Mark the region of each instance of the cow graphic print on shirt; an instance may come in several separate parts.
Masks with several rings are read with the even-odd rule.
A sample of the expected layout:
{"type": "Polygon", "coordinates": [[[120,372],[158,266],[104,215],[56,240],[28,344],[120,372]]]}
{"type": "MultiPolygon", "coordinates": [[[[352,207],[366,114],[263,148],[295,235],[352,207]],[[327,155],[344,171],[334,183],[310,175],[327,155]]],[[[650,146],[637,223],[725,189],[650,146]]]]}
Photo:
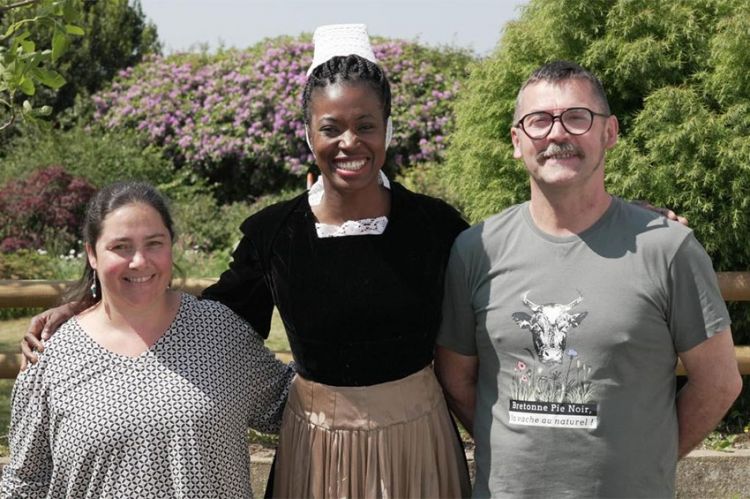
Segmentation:
{"type": "Polygon", "coordinates": [[[509,410],[509,422],[516,425],[570,428],[596,428],[598,424],[598,408],[596,403],[592,403],[593,387],[590,378],[591,366],[583,362],[575,348],[567,348],[569,332],[581,324],[588,312],[574,310],[584,301],[581,294],[571,302],[562,304],[554,303],[536,304],[531,300],[527,291],[520,299],[529,311],[512,313],[512,318],[521,329],[528,330],[533,349],[525,349],[530,354],[527,361],[518,360],[514,366],[509,410]]]}

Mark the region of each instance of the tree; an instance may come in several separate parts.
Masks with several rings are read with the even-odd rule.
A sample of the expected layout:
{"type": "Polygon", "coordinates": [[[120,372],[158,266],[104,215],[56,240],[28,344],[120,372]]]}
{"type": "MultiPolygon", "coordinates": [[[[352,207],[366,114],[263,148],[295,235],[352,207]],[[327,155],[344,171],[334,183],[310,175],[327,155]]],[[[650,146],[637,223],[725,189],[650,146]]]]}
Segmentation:
{"type": "MultiPolygon", "coordinates": [[[[72,106],[75,102],[78,95],[87,96],[96,92],[112,79],[119,70],[136,65],[145,55],[159,53],[161,49],[156,28],[153,24],[147,21],[138,0],[69,0],[73,6],[80,14],[79,24],[86,31],[86,36],[74,39],[66,52],[58,61],[57,70],[68,83],[61,88],[44,92],[38,98],[45,104],[51,106],[55,114],[72,106]]],[[[41,40],[45,42],[49,40],[50,34],[33,27],[32,32],[41,40]]]]}
{"type": "Polygon", "coordinates": [[[76,0],[81,6],[83,14],[81,24],[88,36],[73,41],[71,48],[61,60],[60,72],[70,83],[59,90],[51,103],[54,111],[58,112],[73,105],[77,95],[91,95],[99,90],[112,80],[119,70],[134,66],[143,60],[145,55],[161,53],[156,26],[147,20],[138,0],[76,0]]]}
{"type": "Polygon", "coordinates": [[[30,98],[35,95],[39,84],[56,90],[65,83],[65,78],[53,68],[68,47],[71,35],[83,35],[83,30],[75,24],[79,13],[74,0],[20,0],[16,2],[0,5],[0,17],[12,14],[0,38],[0,131],[13,124],[20,113],[29,118],[50,113],[50,109],[43,106],[35,109],[30,98]],[[20,93],[27,97],[20,105],[18,101],[20,93]],[[46,35],[46,42],[40,43],[40,34],[46,35]]]}

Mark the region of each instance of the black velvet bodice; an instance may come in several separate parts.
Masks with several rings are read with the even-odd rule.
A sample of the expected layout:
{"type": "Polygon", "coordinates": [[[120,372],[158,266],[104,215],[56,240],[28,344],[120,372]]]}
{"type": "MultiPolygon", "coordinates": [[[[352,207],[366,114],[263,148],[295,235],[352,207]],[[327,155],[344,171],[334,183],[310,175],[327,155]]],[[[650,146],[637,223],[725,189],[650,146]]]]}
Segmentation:
{"type": "Polygon", "coordinates": [[[336,386],[363,386],[399,379],[424,367],[432,361],[435,336],[439,325],[445,268],[453,240],[467,225],[455,210],[440,200],[413,193],[393,181],[391,185],[391,214],[384,234],[317,238],[314,218],[305,193],[289,201],[274,205],[248,218],[241,226],[244,236],[233,256],[233,262],[217,283],[204,291],[203,297],[221,301],[247,320],[262,336],[267,337],[274,303],[278,309],[286,329],[299,374],[308,379],[336,386]]]}

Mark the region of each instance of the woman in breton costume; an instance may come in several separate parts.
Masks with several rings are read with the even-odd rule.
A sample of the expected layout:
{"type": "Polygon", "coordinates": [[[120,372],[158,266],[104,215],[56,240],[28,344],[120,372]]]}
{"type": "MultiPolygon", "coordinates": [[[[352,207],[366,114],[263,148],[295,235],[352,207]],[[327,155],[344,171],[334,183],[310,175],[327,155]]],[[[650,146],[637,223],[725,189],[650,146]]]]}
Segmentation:
{"type": "Polygon", "coordinates": [[[242,225],[243,236],[228,271],[202,296],[227,304],[263,335],[268,333],[272,310],[275,304],[285,325],[297,370],[283,418],[272,492],[277,497],[457,497],[470,495],[470,483],[462,446],[431,366],[435,337],[440,320],[445,266],[453,240],[467,225],[458,212],[443,201],[411,192],[382,173],[391,132],[391,97],[388,79],[375,59],[364,24],[319,26],[314,35],[315,55],[302,96],[308,141],[321,174],[309,191],[289,201],[276,204],[248,218],[242,225]]]}

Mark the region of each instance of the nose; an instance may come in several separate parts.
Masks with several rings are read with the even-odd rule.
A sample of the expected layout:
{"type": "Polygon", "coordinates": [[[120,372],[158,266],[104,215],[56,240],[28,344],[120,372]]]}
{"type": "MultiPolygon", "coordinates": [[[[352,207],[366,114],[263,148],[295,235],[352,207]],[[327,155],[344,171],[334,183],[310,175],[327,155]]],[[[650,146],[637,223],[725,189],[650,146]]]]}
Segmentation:
{"type": "Polygon", "coordinates": [[[136,250],[133,254],[129,266],[132,268],[137,268],[141,266],[145,263],[145,259],[144,255],[141,250],[136,250]]]}
{"type": "Polygon", "coordinates": [[[340,148],[351,148],[356,146],[358,142],[358,138],[357,134],[350,130],[348,130],[341,134],[340,139],[340,148]]]}
{"type": "Polygon", "coordinates": [[[568,134],[567,130],[563,126],[561,117],[556,115],[553,119],[552,126],[548,135],[546,139],[563,136],[567,136],[568,134]]]}

